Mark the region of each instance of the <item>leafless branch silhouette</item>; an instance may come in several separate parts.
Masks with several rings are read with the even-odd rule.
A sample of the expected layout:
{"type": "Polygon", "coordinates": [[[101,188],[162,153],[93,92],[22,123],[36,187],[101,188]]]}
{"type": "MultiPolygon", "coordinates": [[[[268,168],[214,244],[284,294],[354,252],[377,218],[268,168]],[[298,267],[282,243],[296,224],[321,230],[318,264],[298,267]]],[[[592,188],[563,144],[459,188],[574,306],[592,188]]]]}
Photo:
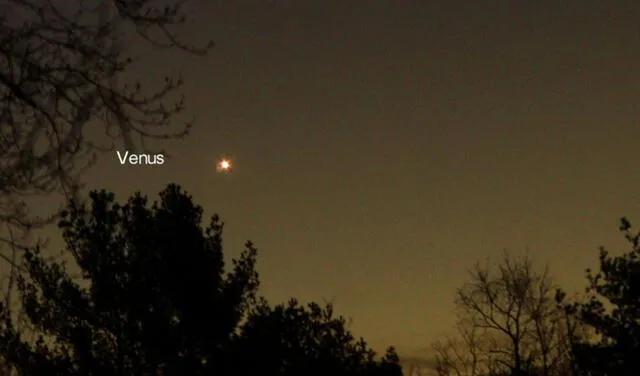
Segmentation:
{"type": "Polygon", "coordinates": [[[184,97],[167,103],[170,97],[178,93],[183,81],[178,77],[160,77],[161,87],[156,90],[144,89],[140,81],[121,83],[120,77],[130,71],[133,59],[126,55],[124,27],[130,26],[135,30],[134,34],[157,47],[178,49],[191,54],[203,55],[211,48],[212,43],[200,48],[180,41],[173,28],[185,23],[185,1],[174,1],[168,6],[157,0],[82,0],[75,2],[59,2],[52,0],[10,0],[0,14],[0,221],[12,228],[13,238],[4,236],[0,241],[13,247],[22,245],[32,229],[41,227],[55,220],[57,213],[37,217],[26,203],[29,198],[61,194],[74,198],[82,184],[81,174],[93,165],[101,152],[111,151],[118,142],[128,149],[149,151],[148,140],[181,138],[189,132],[191,121],[177,126],[169,121],[184,109],[184,97]],[[96,127],[104,128],[104,137],[97,140],[87,136],[87,130],[96,127]]]}

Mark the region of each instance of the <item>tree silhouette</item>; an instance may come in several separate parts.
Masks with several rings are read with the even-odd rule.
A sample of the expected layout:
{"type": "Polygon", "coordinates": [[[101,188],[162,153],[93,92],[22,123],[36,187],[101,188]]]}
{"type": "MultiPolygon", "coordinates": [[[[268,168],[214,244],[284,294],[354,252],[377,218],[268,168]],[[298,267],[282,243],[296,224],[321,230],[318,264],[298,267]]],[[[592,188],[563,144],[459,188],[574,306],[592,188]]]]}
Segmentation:
{"type": "Polygon", "coordinates": [[[590,296],[586,301],[568,304],[566,309],[576,315],[585,324],[595,332],[592,341],[582,341],[574,346],[574,355],[580,375],[599,376],[613,376],[640,375],[640,234],[632,232],[632,226],[626,218],[622,218],[620,228],[631,247],[630,251],[619,256],[611,256],[607,250],[601,247],[599,257],[600,271],[594,274],[587,269],[588,286],[586,291],[590,296]]]}
{"type": "Polygon", "coordinates": [[[221,239],[223,225],[215,215],[206,229],[201,228],[202,212],[178,186],[172,185],[159,195],[161,200],[148,209],[146,197],[136,194],[123,206],[114,202],[114,195],[103,191],[91,193],[92,207],[72,203],[60,224],[69,251],[82,271],[82,282],[73,281],[63,264],[57,261],[45,262],[37,249],[25,253],[25,260],[29,278],[20,277],[19,288],[26,313],[40,335],[36,343],[28,343],[15,331],[10,317],[6,315],[0,333],[0,342],[8,344],[3,356],[26,375],[152,375],[161,370],[166,374],[199,375],[222,356],[222,348],[229,342],[256,290],[258,283],[254,267],[256,251],[250,244],[240,258],[233,261],[233,270],[225,276],[221,239]]]}
{"type": "Polygon", "coordinates": [[[49,217],[36,218],[25,203],[25,197],[45,197],[55,192],[64,192],[71,196],[81,183],[79,176],[94,160],[98,152],[112,150],[116,142],[129,149],[146,149],[145,140],[183,137],[191,124],[177,126],[173,116],[184,109],[184,100],[176,96],[183,81],[176,77],[154,77],[161,84],[150,90],[132,75],[131,69],[133,62],[125,45],[139,39],[156,46],[179,49],[192,54],[204,54],[210,47],[199,48],[182,43],[172,29],[184,22],[184,1],[136,0],[112,0],[63,2],[51,0],[11,0],[0,9],[0,224],[10,226],[12,236],[4,235],[0,240],[14,244],[23,239],[31,228],[49,223],[49,217]],[[103,129],[99,138],[92,138],[88,128],[103,129]],[[124,76],[135,79],[126,83],[119,81],[124,76]],[[127,35],[127,28],[135,30],[127,35]]]}
{"type": "Polygon", "coordinates": [[[458,338],[451,338],[435,343],[434,348],[436,355],[436,370],[440,376],[464,375],[469,376],[501,375],[518,376],[530,375],[543,376],[565,376],[570,374],[569,354],[571,349],[567,342],[567,331],[564,313],[555,300],[555,289],[547,270],[537,271],[533,262],[528,256],[518,259],[505,252],[501,263],[491,267],[478,264],[470,271],[470,280],[457,291],[456,305],[458,317],[458,338]]]}
{"type": "Polygon", "coordinates": [[[211,45],[199,47],[183,43],[175,32],[185,21],[185,1],[139,0],[82,0],[66,1],[44,0],[8,0],[0,3],[0,259],[9,265],[0,265],[1,300],[10,307],[15,301],[13,291],[20,270],[17,265],[25,248],[34,244],[33,230],[56,222],[58,211],[40,212],[31,200],[56,199],[62,194],[68,198],[75,196],[82,185],[82,173],[95,162],[99,153],[113,150],[117,146],[134,151],[155,152],[148,147],[150,140],[180,138],[187,134],[191,125],[177,122],[176,115],[184,109],[184,99],[180,97],[182,81],[179,77],[147,75],[150,81],[142,83],[131,68],[141,60],[130,56],[132,42],[138,48],[145,45],[159,46],[200,56],[210,49],[211,45]]]}
{"type": "Polygon", "coordinates": [[[398,357],[393,348],[389,348],[386,354],[381,360],[377,360],[375,352],[369,348],[362,338],[357,341],[346,327],[346,320],[341,316],[335,316],[331,303],[323,307],[315,303],[310,303],[306,306],[301,305],[293,298],[288,304],[281,304],[272,308],[264,302],[250,315],[248,321],[242,330],[238,346],[243,359],[248,359],[242,365],[240,374],[283,375],[337,375],[371,375],[398,376],[402,375],[398,357]]]}
{"type": "Polygon", "coordinates": [[[225,269],[222,246],[223,223],[214,215],[206,229],[202,227],[203,211],[178,185],[169,185],[160,195],[160,200],[150,206],[145,196],[135,193],[124,206],[116,203],[114,195],[104,191],[92,192],[90,205],[71,202],[60,223],[67,249],[82,273],[79,280],[74,280],[61,261],[45,259],[36,248],[25,253],[24,258],[27,274],[19,278],[18,289],[27,316],[38,336],[31,342],[17,329],[7,307],[0,307],[0,340],[2,357],[24,375],[237,375],[256,370],[260,375],[402,375],[396,354],[392,349],[380,362],[374,359],[375,354],[362,341],[356,342],[345,326],[344,318],[333,316],[331,307],[322,308],[314,303],[304,309],[294,301],[287,305],[270,306],[263,298],[257,298],[256,250],[249,241],[245,251],[225,269]]]}

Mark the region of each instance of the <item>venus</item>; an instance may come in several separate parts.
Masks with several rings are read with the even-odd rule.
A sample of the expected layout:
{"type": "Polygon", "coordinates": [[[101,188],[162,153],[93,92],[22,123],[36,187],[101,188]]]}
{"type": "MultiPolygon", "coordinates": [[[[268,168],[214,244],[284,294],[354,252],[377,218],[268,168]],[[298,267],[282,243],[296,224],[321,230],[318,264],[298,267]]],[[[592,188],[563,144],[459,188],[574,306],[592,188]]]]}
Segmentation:
{"type": "Polygon", "coordinates": [[[231,162],[227,159],[222,159],[222,160],[218,162],[216,169],[219,172],[223,172],[230,171],[232,167],[231,164],[231,162]]]}

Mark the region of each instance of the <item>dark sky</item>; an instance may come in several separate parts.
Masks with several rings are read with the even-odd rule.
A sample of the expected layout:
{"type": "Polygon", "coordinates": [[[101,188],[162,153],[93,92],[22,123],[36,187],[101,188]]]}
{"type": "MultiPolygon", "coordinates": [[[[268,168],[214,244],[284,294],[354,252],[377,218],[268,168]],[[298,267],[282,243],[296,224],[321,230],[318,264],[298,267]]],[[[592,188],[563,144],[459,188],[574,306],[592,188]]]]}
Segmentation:
{"type": "Polygon", "coordinates": [[[169,182],[181,183],[210,214],[218,212],[226,223],[227,256],[238,255],[245,240],[251,239],[260,250],[259,268],[265,293],[274,303],[294,296],[304,300],[334,299],[337,311],[354,319],[354,330],[378,349],[393,343],[403,353],[418,352],[453,324],[452,306],[455,288],[465,282],[467,268],[487,257],[497,257],[505,248],[522,253],[527,247],[539,264],[549,263],[556,280],[571,289],[584,286],[583,269],[596,263],[598,245],[622,246],[616,222],[623,215],[640,220],[638,187],[640,179],[633,167],[639,158],[640,38],[640,4],[636,1],[237,1],[200,1],[195,1],[193,19],[183,34],[197,42],[212,38],[218,45],[204,60],[172,54],[146,59],[138,74],[161,74],[169,70],[183,70],[189,114],[195,114],[198,121],[190,138],[165,145],[174,157],[160,167],[121,167],[115,155],[107,154],[88,176],[90,186],[112,189],[124,196],[138,189],[153,196],[169,182]],[[232,157],[237,167],[231,175],[216,174],[215,163],[222,154],[232,157]]]}

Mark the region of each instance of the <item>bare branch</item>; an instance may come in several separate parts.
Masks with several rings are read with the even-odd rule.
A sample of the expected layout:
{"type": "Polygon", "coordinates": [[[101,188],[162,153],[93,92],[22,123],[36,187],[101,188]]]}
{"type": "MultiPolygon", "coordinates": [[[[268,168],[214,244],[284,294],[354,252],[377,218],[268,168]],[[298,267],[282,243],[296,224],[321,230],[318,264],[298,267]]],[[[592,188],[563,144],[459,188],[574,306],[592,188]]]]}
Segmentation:
{"type": "Polygon", "coordinates": [[[184,110],[184,99],[178,94],[183,82],[180,77],[159,77],[162,84],[157,90],[145,89],[140,82],[119,83],[119,78],[128,73],[134,61],[126,55],[126,45],[134,41],[124,32],[131,25],[139,36],[152,43],[198,55],[204,55],[212,46],[197,47],[182,43],[173,29],[185,23],[185,0],[171,2],[170,7],[157,0],[81,0],[74,2],[61,2],[50,0],[10,0],[0,16],[0,222],[10,225],[14,231],[13,241],[2,237],[4,243],[21,242],[32,229],[51,223],[58,213],[39,219],[27,210],[26,202],[29,198],[61,194],[68,198],[75,197],[82,184],[81,174],[95,163],[98,153],[112,151],[115,145],[122,143],[128,149],[152,152],[145,141],[181,138],[189,132],[191,122],[177,126],[171,119],[184,110]],[[88,129],[99,125],[105,129],[103,140],[91,139],[88,129]],[[176,95],[179,100],[167,102],[176,95]]]}
{"type": "Polygon", "coordinates": [[[484,265],[478,264],[470,271],[470,281],[457,291],[456,303],[459,320],[457,338],[438,343],[435,348],[438,359],[438,371],[441,376],[450,375],[471,376],[534,373],[545,376],[567,375],[570,348],[567,344],[567,332],[566,321],[554,298],[555,290],[547,268],[537,271],[528,255],[517,259],[505,251],[501,263],[484,265]]]}

